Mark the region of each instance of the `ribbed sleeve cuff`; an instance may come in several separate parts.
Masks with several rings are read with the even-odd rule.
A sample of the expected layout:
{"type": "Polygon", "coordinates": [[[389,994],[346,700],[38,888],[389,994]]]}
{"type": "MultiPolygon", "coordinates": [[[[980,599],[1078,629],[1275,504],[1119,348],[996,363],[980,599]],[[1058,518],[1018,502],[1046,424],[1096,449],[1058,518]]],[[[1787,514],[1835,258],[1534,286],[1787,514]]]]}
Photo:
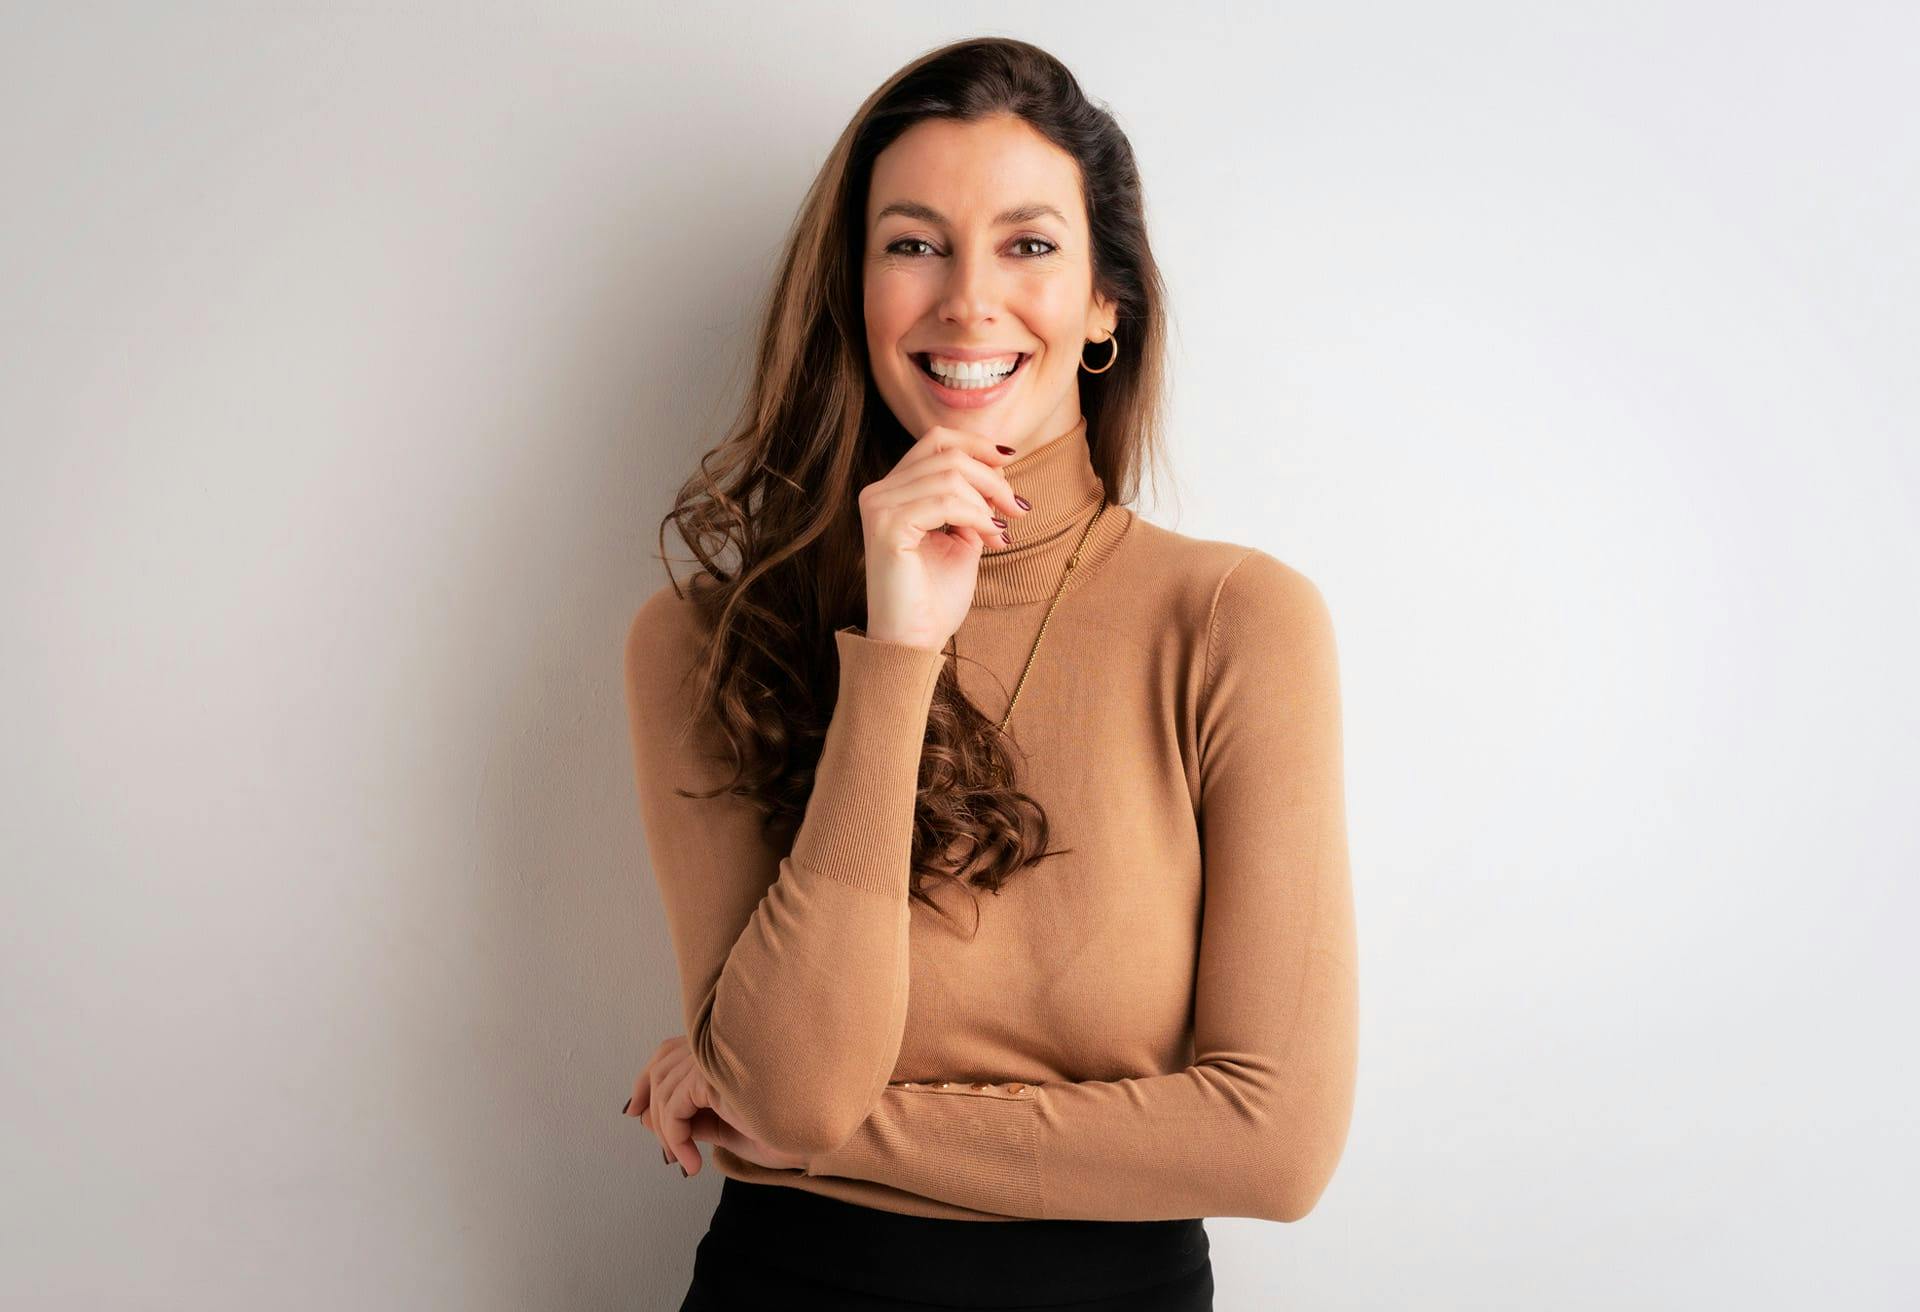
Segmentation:
{"type": "Polygon", "coordinates": [[[920,763],[933,691],[946,662],[945,652],[874,639],[849,626],[834,631],[839,663],[837,703],[826,735],[806,813],[795,836],[791,860],[798,867],[876,891],[906,891],[920,763]]]}

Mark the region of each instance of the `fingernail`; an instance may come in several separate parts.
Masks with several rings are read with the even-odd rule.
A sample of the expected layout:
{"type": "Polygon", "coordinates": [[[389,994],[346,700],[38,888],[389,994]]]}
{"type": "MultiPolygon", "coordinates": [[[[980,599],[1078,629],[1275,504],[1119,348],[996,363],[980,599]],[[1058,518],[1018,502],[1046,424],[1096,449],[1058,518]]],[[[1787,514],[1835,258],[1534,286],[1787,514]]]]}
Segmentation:
{"type": "Polygon", "coordinates": [[[1024,510],[1031,510],[1031,502],[1025,498],[1016,494],[1014,498],[1017,504],[1024,510]]]}
{"type": "Polygon", "coordinates": [[[1001,453],[1010,455],[1015,453],[1015,449],[1009,446],[1000,444],[996,444],[996,449],[1001,453]]]}
{"type": "Polygon", "coordinates": [[[630,1111],[632,1099],[630,1095],[622,1109],[622,1114],[624,1115],[629,1113],[630,1111]]]}
{"type": "Polygon", "coordinates": [[[995,515],[990,518],[996,526],[1004,529],[1008,526],[1008,522],[1005,518],[995,515]]]}
{"type": "Polygon", "coordinates": [[[1003,531],[1000,535],[1003,542],[1010,545],[1011,541],[1010,536],[1007,532],[1003,531]]]}
{"type": "Polygon", "coordinates": [[[674,1161],[671,1155],[663,1146],[662,1150],[663,1158],[663,1163],[670,1164],[674,1161]]]}
{"type": "Polygon", "coordinates": [[[688,1178],[688,1173],[682,1164],[679,1168],[683,1178],[688,1178]]]}

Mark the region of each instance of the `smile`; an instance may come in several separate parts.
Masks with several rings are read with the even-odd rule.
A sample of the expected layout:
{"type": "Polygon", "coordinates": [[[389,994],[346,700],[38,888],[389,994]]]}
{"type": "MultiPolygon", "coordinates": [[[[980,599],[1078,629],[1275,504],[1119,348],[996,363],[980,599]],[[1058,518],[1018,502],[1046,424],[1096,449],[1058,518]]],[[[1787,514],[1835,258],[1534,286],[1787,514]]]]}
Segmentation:
{"type": "Polygon", "coordinates": [[[1030,353],[1015,353],[997,360],[984,362],[961,362],[938,360],[938,373],[934,366],[935,357],[925,353],[914,353],[912,359],[930,391],[941,404],[958,409],[974,409],[993,403],[1008,393],[1031,357],[1030,353]]]}

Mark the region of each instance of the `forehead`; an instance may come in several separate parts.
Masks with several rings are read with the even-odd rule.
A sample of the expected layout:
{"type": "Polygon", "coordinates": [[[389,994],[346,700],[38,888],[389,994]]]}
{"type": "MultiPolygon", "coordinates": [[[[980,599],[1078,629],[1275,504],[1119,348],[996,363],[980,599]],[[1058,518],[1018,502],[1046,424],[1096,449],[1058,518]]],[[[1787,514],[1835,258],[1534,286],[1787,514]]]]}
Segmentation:
{"type": "Polygon", "coordinates": [[[1078,167],[1073,158],[1015,116],[1002,116],[970,123],[941,119],[922,120],[897,138],[875,160],[866,206],[866,222],[872,226],[880,209],[895,201],[910,201],[930,207],[959,225],[987,224],[1001,211],[1030,203],[1052,204],[1077,225],[1084,222],[1078,167]]]}

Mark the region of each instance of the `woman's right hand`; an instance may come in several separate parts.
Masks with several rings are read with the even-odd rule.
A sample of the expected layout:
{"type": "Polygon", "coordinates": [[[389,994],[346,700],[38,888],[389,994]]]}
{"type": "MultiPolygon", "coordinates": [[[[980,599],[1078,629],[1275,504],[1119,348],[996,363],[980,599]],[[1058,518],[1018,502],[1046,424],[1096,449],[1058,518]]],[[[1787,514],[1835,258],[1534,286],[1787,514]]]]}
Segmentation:
{"type": "Polygon", "coordinates": [[[940,651],[964,620],[972,605],[980,556],[989,539],[1006,540],[1004,531],[1012,516],[1026,514],[999,468],[1018,456],[977,433],[937,425],[927,430],[886,476],[862,489],[858,497],[865,547],[868,619],[865,629],[867,637],[940,651]]]}

